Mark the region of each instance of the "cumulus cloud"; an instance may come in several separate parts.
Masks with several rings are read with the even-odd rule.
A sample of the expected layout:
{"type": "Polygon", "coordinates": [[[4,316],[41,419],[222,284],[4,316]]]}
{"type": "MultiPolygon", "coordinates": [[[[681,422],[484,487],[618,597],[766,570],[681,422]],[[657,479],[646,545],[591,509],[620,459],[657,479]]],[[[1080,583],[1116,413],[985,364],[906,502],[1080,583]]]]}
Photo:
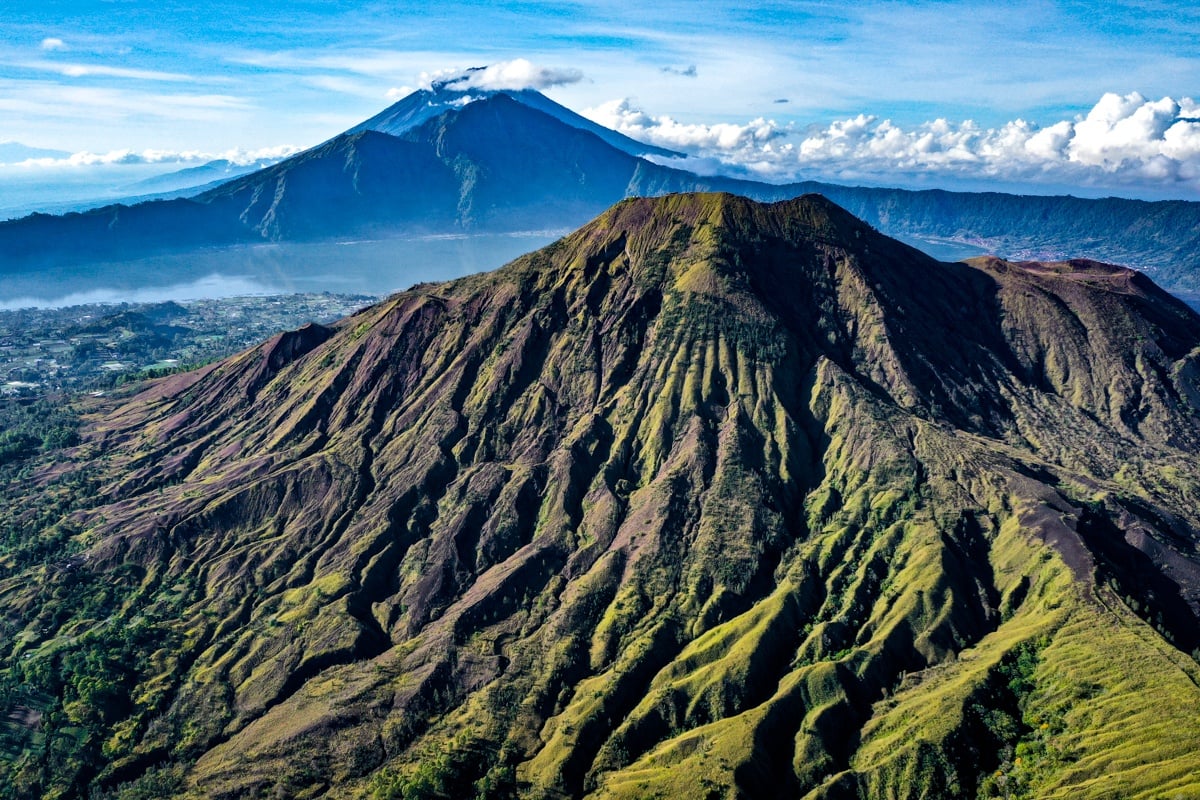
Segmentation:
{"type": "Polygon", "coordinates": [[[1161,187],[1184,184],[1200,190],[1200,120],[1193,117],[1197,105],[1191,98],[1150,100],[1135,92],[1127,95],[1105,94],[1086,115],[1041,126],[1020,118],[995,128],[983,128],[970,121],[954,123],[941,119],[907,128],[871,116],[859,115],[807,133],[797,148],[797,167],[835,176],[882,176],[892,173],[919,172],[977,178],[1075,183],[1087,186],[1156,185],[1161,187]]]}
{"type": "Polygon", "coordinates": [[[461,70],[444,70],[433,73],[421,73],[422,88],[440,87],[456,91],[514,91],[526,89],[542,90],[562,85],[577,83],[583,79],[583,74],[579,70],[570,68],[551,68],[535,65],[523,58],[500,62],[487,66],[461,70]]]}
{"type": "Polygon", "coordinates": [[[66,49],[66,44],[62,39],[53,37],[48,37],[43,39],[40,45],[42,50],[50,51],[66,49]]]}
{"type": "Polygon", "coordinates": [[[9,164],[0,164],[0,167],[13,167],[29,169],[62,169],[119,165],[176,164],[187,166],[222,160],[241,166],[277,161],[299,152],[302,148],[290,144],[249,150],[237,148],[221,152],[185,151],[149,149],[139,151],[124,149],[100,153],[81,151],[62,158],[32,158],[9,164]]]}
{"type": "Polygon", "coordinates": [[[600,124],[642,141],[697,155],[717,153],[738,154],[738,161],[744,162],[763,152],[772,152],[771,143],[788,134],[789,128],[761,117],[744,124],[726,123],[705,124],[699,123],[681,123],[668,116],[652,116],[634,105],[629,99],[612,101],[583,111],[583,115],[600,124]]]}
{"type": "Polygon", "coordinates": [[[906,126],[866,113],[803,129],[762,118],[743,123],[690,124],[646,113],[627,100],[615,100],[584,112],[585,116],[636,139],[687,153],[688,162],[676,165],[702,172],[749,173],[768,180],[784,181],[811,178],[839,181],[866,181],[896,185],[967,182],[976,185],[990,183],[1044,184],[1057,191],[1074,186],[1098,190],[1133,189],[1154,196],[1177,196],[1200,190],[1200,104],[1190,98],[1150,100],[1135,92],[1127,95],[1105,94],[1090,111],[1075,118],[1039,124],[1020,118],[996,127],[983,127],[972,121],[935,120],[906,126]]]}

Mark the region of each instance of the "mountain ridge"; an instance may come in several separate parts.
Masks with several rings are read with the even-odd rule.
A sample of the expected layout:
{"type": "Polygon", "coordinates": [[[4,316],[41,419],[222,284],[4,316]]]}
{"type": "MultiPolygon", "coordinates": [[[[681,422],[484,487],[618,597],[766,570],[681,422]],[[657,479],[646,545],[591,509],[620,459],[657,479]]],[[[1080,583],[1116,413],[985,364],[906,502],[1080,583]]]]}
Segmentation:
{"type": "MultiPolygon", "coordinates": [[[[1087,262],[943,264],[884,236],[824,198],[804,197],[767,206],[725,194],[624,200],[578,231],[495,272],[414,287],[336,324],[290,332],[223,362],[164,379],[95,409],[72,468],[96,471],[93,501],[31,540],[68,560],[1,561],[0,607],[28,615],[5,660],[31,679],[18,701],[52,719],[75,713],[73,689],[41,689],[111,624],[155,632],[152,646],[129,634],[130,676],[114,690],[117,710],[61,759],[10,761],[11,792],[64,785],[132,793],[170,784],[170,796],[510,796],[1091,797],[1196,791],[1200,667],[1187,651],[1200,629],[1200,469],[1200,317],[1132,270],[1087,262]],[[74,572],[86,600],[67,605],[50,575],[74,572]]],[[[66,673],[64,686],[89,686],[86,673],[66,673]]]]}

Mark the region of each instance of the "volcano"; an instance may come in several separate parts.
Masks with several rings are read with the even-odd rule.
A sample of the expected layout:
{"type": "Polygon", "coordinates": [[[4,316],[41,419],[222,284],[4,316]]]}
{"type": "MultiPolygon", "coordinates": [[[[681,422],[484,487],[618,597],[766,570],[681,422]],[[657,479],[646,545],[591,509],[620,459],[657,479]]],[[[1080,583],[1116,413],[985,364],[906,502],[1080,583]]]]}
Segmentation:
{"type": "Polygon", "coordinates": [[[457,110],[472,102],[502,96],[547,115],[572,128],[590,132],[615,149],[634,156],[656,156],[664,158],[685,158],[683,153],[637,141],[598,124],[566,108],[534,89],[506,90],[455,89],[456,83],[471,75],[469,70],[465,76],[459,76],[452,80],[434,81],[428,89],[420,89],[411,93],[375,116],[350,129],[347,133],[371,130],[396,136],[402,136],[432,119],[457,110]]]}
{"type": "Polygon", "coordinates": [[[0,768],[8,796],[355,797],[699,797],[903,798],[1189,796],[1200,793],[1200,553],[1200,317],[1135,271],[1089,261],[941,263],[881,234],[819,195],[768,205],[720,193],[625,200],[566,238],[491,273],[418,286],[329,327],[308,325],[220,363],[155,382],[135,397],[95,400],[81,446],[5,508],[5,525],[25,532],[5,550],[0,606],[6,630],[0,688],[8,725],[0,768]]]}
{"type": "Polygon", "coordinates": [[[40,214],[0,223],[0,270],[25,271],[91,263],[114,263],[154,255],[237,245],[488,232],[539,231],[575,228],[623,197],[702,189],[767,194],[774,200],[792,195],[792,190],[725,178],[705,178],[645,161],[640,155],[671,152],[643,145],[588,121],[533,91],[484,93],[478,96],[445,89],[417,92],[364,123],[309,150],[191,197],[112,206],[58,216],[40,214]]]}

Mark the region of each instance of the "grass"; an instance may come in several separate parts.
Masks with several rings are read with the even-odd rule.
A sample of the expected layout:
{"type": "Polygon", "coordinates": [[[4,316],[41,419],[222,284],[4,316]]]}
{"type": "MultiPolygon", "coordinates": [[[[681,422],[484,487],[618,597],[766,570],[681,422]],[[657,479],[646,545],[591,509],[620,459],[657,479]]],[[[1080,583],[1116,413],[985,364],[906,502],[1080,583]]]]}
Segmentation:
{"type": "MultiPolygon", "coordinates": [[[[103,449],[91,510],[19,517],[30,494],[4,508],[5,521],[37,527],[39,547],[8,555],[0,591],[1,664],[47,676],[101,628],[117,630],[153,613],[179,640],[138,649],[116,694],[136,711],[80,734],[92,685],[38,695],[39,711],[62,714],[62,747],[99,754],[95,769],[126,769],[101,786],[84,768],[36,767],[92,790],[136,797],[153,783],[185,796],[484,796],[942,798],[1021,793],[1029,797],[1150,797],[1196,793],[1196,666],[1093,580],[1079,530],[1085,512],[1157,535],[1171,514],[1195,527],[1198,479],[1186,413],[1169,392],[1137,396],[1129,369],[1174,374],[1150,349],[1138,359],[1102,358],[1094,386],[1070,383],[1105,338],[1054,334],[1105,319],[1096,290],[998,267],[937,266],[885,241],[819,199],[768,209],[717,196],[627,202],[563,243],[494,274],[412,291],[341,324],[313,351],[265,369],[262,350],[229,361],[155,401],[135,400],[85,433],[85,448],[103,449]],[[80,553],[103,580],[71,585],[64,565],[80,553]],[[1154,407],[1133,431],[1115,407],[1136,400],[1154,407]],[[1044,385],[1030,386],[1022,370],[1039,359],[1051,365],[1044,385]],[[1011,332],[1049,324],[1040,338],[1011,332]],[[1033,280],[1042,300],[1021,300],[1033,280]]],[[[45,741],[19,731],[21,765],[0,759],[0,776],[25,789],[45,741]]]]}

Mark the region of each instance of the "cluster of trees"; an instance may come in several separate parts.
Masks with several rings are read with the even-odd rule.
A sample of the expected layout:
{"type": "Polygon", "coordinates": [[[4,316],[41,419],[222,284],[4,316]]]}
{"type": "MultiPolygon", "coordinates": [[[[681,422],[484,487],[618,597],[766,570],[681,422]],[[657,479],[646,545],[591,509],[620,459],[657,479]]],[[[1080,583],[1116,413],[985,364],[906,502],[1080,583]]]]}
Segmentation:
{"type": "Polygon", "coordinates": [[[472,781],[466,776],[480,772],[480,761],[487,760],[479,751],[453,749],[449,752],[430,753],[406,770],[386,767],[375,774],[369,788],[371,800],[446,800],[450,798],[473,798],[481,800],[514,796],[516,791],[515,769],[510,764],[494,763],[480,779],[472,781]]]}
{"type": "Polygon", "coordinates": [[[72,446],[79,442],[78,423],[77,415],[67,406],[59,402],[45,399],[31,402],[12,401],[0,403],[0,467],[22,461],[40,452],[72,446]]]}
{"type": "Polygon", "coordinates": [[[137,576],[111,571],[99,575],[69,561],[45,568],[55,573],[38,593],[37,626],[60,631],[69,628],[80,633],[33,643],[25,636],[0,656],[0,707],[9,711],[10,721],[0,731],[0,800],[14,800],[44,796],[84,796],[86,787],[108,766],[130,755],[150,717],[162,709],[153,708],[163,698],[133,696],[133,689],[151,673],[151,657],[156,651],[179,642],[167,623],[144,617],[128,622],[115,617],[130,588],[137,584],[137,576]]]}

